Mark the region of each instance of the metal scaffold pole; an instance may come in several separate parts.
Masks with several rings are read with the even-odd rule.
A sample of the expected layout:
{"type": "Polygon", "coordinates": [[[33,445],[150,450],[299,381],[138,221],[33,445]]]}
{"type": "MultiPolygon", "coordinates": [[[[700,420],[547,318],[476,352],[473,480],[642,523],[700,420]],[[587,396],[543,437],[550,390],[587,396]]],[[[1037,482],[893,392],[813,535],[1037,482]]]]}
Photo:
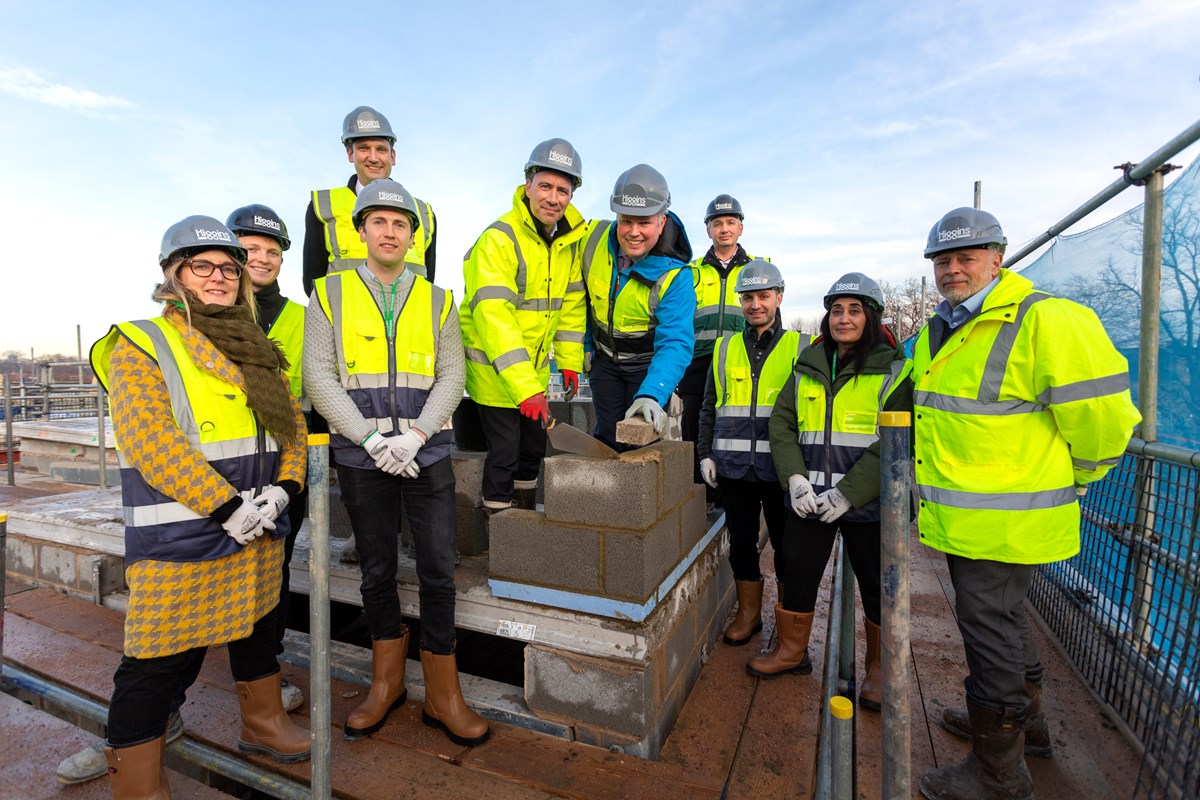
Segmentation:
{"type": "Polygon", "coordinates": [[[910,671],[909,542],[910,520],[910,478],[912,463],[910,452],[911,413],[906,412],[884,412],[879,415],[881,450],[881,556],[882,600],[881,663],[883,674],[882,715],[882,797],[886,800],[907,800],[913,796],[911,789],[911,746],[909,694],[910,671]]]}
{"type": "Polygon", "coordinates": [[[329,575],[330,554],[329,473],[329,434],[310,434],[308,438],[309,540],[310,686],[312,761],[311,786],[313,800],[328,800],[331,796],[331,656],[330,651],[331,631],[329,575]]]}

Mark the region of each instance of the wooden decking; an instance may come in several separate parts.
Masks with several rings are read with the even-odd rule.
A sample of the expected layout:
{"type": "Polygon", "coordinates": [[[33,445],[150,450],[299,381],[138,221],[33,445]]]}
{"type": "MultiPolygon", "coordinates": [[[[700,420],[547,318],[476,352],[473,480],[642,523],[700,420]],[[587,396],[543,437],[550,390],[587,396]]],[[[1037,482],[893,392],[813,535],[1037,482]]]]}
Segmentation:
{"type": "MultiPolygon", "coordinates": [[[[744,672],[744,660],[768,643],[774,624],[770,614],[761,639],[739,649],[717,643],[659,760],[651,762],[497,723],[491,740],[478,748],[460,748],[421,723],[419,703],[408,702],[375,737],[349,744],[334,730],[333,771],[336,796],[351,798],[719,798],[811,797],[821,697],[820,668],[825,649],[826,625],[816,624],[809,650],[817,668],[813,676],[757,681],[744,672]]],[[[122,616],[117,612],[51,592],[8,581],[4,659],[107,703],[121,646],[122,616]]],[[[1052,760],[1029,759],[1038,798],[1130,799],[1139,762],[1048,637],[1036,629],[1046,669],[1046,705],[1057,752],[1052,760]]],[[[912,786],[926,769],[961,760],[969,745],[945,732],[937,722],[944,706],[962,704],[963,660],[943,558],[914,542],[912,568],[912,786]]],[[[23,794],[10,794],[0,779],[4,797],[92,797],[96,786],[60,787],[52,779],[57,760],[78,748],[90,735],[56,725],[41,728],[38,750],[14,747],[10,728],[3,729],[0,772],[11,783],[17,775],[23,794]]],[[[223,648],[214,648],[182,711],[189,737],[235,755],[239,715],[223,648]]],[[[879,798],[879,715],[864,711],[857,719],[858,798],[879,798]]],[[[334,681],[332,692],[335,729],[357,701],[361,687],[334,681]]],[[[264,758],[251,759],[259,765],[306,783],[308,765],[278,765],[264,758]]],[[[208,796],[172,772],[179,796],[208,796]]],[[[308,674],[285,663],[284,676],[301,686],[308,685],[308,674]]],[[[826,580],[818,619],[822,619],[830,583],[826,580]]],[[[295,716],[307,724],[303,708],[295,716]]]]}

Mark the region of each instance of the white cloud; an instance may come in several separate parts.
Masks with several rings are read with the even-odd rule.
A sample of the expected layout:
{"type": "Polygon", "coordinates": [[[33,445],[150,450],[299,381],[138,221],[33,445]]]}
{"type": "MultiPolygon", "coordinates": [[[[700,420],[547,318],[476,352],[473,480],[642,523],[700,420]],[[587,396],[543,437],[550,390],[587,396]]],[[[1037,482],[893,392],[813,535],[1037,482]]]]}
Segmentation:
{"type": "Polygon", "coordinates": [[[120,97],[102,94],[85,89],[49,81],[34,71],[23,67],[0,67],[0,92],[71,111],[91,112],[119,110],[133,108],[133,103],[120,97]]]}

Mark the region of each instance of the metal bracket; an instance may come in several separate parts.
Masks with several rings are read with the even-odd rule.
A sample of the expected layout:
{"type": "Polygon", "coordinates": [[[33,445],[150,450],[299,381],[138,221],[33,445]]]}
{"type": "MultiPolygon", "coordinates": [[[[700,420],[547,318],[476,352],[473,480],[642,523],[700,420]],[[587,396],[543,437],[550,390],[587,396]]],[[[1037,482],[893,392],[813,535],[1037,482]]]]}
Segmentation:
{"type": "MultiPolygon", "coordinates": [[[[1135,180],[1130,178],[1130,172],[1138,165],[1131,162],[1125,162],[1112,168],[1122,170],[1122,178],[1128,184],[1134,186],[1142,187],[1146,185],[1147,179],[1135,180]]],[[[1170,172],[1180,168],[1178,165],[1168,164],[1164,164],[1154,170],[1164,176],[1170,172]]]]}

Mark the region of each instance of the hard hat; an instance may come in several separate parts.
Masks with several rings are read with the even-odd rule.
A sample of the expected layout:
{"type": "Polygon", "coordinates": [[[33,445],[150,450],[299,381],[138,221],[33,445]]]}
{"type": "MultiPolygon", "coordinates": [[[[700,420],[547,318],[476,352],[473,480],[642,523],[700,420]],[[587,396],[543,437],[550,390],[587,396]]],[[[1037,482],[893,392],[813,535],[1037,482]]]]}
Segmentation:
{"type": "Polygon", "coordinates": [[[369,106],[358,106],[344,118],[342,136],[342,143],[347,144],[353,140],[364,138],[385,138],[393,145],[396,138],[386,117],[369,106]]]}
{"type": "Polygon", "coordinates": [[[644,217],[654,216],[666,211],[670,204],[670,194],[665,177],[650,165],[638,164],[622,173],[616,181],[610,201],[610,207],[613,212],[629,216],[644,217]]]}
{"type": "Polygon", "coordinates": [[[739,293],[773,288],[782,291],[785,284],[779,269],[768,261],[756,258],[742,267],[736,280],[735,291],[739,293]]]}
{"type": "Polygon", "coordinates": [[[528,180],[538,169],[547,169],[562,173],[571,179],[575,188],[582,185],[582,161],[577,151],[567,140],[560,138],[552,138],[535,146],[525,167],[524,174],[528,180]]]}
{"type": "Polygon", "coordinates": [[[289,250],[290,244],[287,229],[281,218],[270,207],[260,204],[252,204],[235,209],[226,220],[226,225],[236,236],[257,235],[271,237],[278,241],[283,251],[289,250]]]}
{"type": "Polygon", "coordinates": [[[353,211],[352,220],[356,228],[360,226],[367,211],[378,208],[387,208],[402,211],[409,216],[414,234],[420,227],[419,215],[412,197],[402,185],[392,179],[377,179],[368,184],[359,191],[353,211]]]}
{"type": "Polygon", "coordinates": [[[224,225],[212,217],[201,215],[192,215],[170,226],[163,235],[159,258],[160,266],[165,268],[173,256],[184,250],[203,249],[222,249],[228,251],[235,260],[244,266],[247,256],[245,249],[241,247],[235,235],[224,225]]]}
{"type": "Polygon", "coordinates": [[[1007,244],[1007,240],[997,219],[988,212],[970,207],[960,207],[947,213],[934,225],[929,234],[924,256],[929,259],[939,252],[968,248],[981,248],[990,245],[1000,245],[1000,253],[1007,244]]]}
{"type": "Polygon", "coordinates": [[[834,283],[824,297],[824,306],[828,311],[836,298],[849,296],[858,298],[870,305],[882,314],[884,303],[884,299],[882,291],[878,283],[870,277],[858,272],[852,272],[844,275],[834,283]]]}
{"type": "Polygon", "coordinates": [[[704,218],[704,222],[706,225],[714,218],[724,216],[733,216],[740,220],[744,220],[744,216],[739,202],[729,194],[721,194],[712,200],[707,207],[704,218]]]}

